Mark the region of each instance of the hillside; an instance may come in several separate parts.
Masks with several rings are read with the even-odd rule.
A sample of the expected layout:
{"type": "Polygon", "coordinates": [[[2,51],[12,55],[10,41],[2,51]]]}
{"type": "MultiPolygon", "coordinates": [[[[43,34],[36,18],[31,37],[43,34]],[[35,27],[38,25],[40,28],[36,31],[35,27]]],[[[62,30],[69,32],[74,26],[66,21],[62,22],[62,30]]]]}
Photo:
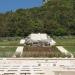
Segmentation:
{"type": "Polygon", "coordinates": [[[75,11],[75,1],[73,0],[51,0],[49,1],[45,4],[38,8],[34,7],[36,8],[26,9],[19,9],[14,12],[10,11],[11,12],[6,12],[5,14],[1,13],[0,16],[0,36],[26,36],[31,33],[34,32],[40,32],[47,33],[51,35],[75,35],[75,13],[74,15],[75,11]]]}

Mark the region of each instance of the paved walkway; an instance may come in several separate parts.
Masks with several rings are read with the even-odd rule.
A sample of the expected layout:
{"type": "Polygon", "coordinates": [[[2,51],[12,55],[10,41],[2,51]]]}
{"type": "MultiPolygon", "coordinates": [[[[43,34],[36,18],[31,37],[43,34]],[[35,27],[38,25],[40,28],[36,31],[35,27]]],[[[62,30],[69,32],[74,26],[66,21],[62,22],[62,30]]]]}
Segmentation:
{"type": "Polygon", "coordinates": [[[75,59],[73,58],[68,59],[66,58],[1,58],[0,61],[0,75],[75,75],[75,59]]]}

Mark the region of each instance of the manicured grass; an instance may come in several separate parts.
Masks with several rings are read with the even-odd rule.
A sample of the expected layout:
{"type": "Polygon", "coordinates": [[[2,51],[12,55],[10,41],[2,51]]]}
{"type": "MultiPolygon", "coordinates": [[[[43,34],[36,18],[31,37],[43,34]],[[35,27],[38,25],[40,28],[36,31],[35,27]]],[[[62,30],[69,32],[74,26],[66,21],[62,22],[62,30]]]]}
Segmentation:
{"type": "Polygon", "coordinates": [[[0,57],[12,57],[15,52],[17,47],[11,47],[13,46],[8,47],[4,46],[1,46],[0,49],[0,57]]]}
{"type": "Polygon", "coordinates": [[[0,41],[0,46],[15,46],[19,45],[19,40],[15,41],[17,40],[9,40],[11,41],[7,40],[3,40],[5,41],[0,41]]]}
{"type": "Polygon", "coordinates": [[[56,45],[65,46],[75,46],[75,38],[56,38],[55,41],[56,41],[56,45]]]}
{"type": "Polygon", "coordinates": [[[16,46],[20,45],[20,39],[23,37],[0,37],[0,46],[16,46]]]}
{"type": "Polygon", "coordinates": [[[68,50],[70,52],[74,54],[75,54],[75,46],[64,46],[64,48],[68,50]]]}

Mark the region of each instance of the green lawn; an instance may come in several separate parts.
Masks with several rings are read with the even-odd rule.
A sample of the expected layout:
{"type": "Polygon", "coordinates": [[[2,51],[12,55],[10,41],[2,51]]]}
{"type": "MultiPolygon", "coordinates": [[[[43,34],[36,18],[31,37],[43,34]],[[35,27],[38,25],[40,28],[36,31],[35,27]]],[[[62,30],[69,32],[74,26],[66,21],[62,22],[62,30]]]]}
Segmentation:
{"type": "Polygon", "coordinates": [[[4,38],[0,37],[0,57],[12,57],[15,52],[18,45],[21,45],[19,43],[20,39],[19,38],[11,37],[2,37],[4,38]]]}
{"type": "Polygon", "coordinates": [[[64,46],[64,48],[68,50],[70,52],[74,54],[75,54],[75,46],[64,46]]]}
{"type": "Polygon", "coordinates": [[[0,46],[16,46],[20,45],[20,39],[23,37],[0,37],[0,46]]]}
{"type": "Polygon", "coordinates": [[[17,47],[15,47],[9,46],[11,47],[4,46],[0,46],[0,57],[12,57],[15,52],[17,47]]]}
{"type": "Polygon", "coordinates": [[[0,46],[15,46],[19,45],[19,40],[15,41],[17,40],[9,40],[11,41],[7,40],[3,40],[5,41],[0,41],[0,46]]]}
{"type": "Polygon", "coordinates": [[[56,45],[65,46],[75,46],[75,38],[57,38],[53,40],[57,41],[56,42],[56,45]]]}

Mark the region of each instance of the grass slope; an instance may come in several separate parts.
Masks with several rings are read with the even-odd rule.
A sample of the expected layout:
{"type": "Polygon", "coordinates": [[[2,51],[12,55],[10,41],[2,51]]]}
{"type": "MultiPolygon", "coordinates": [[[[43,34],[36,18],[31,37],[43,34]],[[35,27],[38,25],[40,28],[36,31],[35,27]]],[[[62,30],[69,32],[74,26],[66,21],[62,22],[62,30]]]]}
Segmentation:
{"type": "Polygon", "coordinates": [[[15,52],[15,51],[17,47],[11,47],[4,46],[0,47],[0,57],[12,57],[15,52]]]}

